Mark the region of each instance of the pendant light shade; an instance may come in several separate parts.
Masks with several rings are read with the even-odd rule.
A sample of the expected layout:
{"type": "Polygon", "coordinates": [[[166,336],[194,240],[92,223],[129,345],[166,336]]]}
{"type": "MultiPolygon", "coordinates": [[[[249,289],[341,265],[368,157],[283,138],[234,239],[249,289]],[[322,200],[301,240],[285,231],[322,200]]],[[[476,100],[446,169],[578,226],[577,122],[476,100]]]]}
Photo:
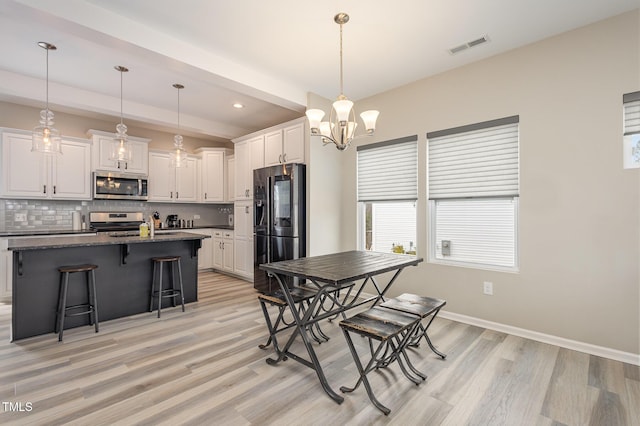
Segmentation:
{"type": "Polygon", "coordinates": [[[121,119],[120,123],[116,125],[116,136],[113,141],[109,160],[120,163],[128,164],[132,159],[132,151],[130,142],[128,140],[127,127],[123,122],[123,73],[128,72],[128,68],[121,66],[116,66],[114,67],[120,74],[120,113],[121,119]]]}
{"type": "Polygon", "coordinates": [[[32,151],[47,154],[47,155],[62,154],[61,147],[61,137],[59,131],[54,127],[54,113],[49,110],[49,62],[48,58],[50,50],[57,50],[56,46],[46,42],[39,42],[38,46],[46,50],[46,108],[40,112],[40,116],[39,125],[34,128],[32,135],[32,151]]]}
{"type": "MultiPolygon", "coordinates": [[[[171,159],[170,166],[177,168],[187,168],[186,153],[183,146],[183,137],[179,134],[174,135],[174,149],[171,153],[171,159]]],[[[178,109],[178,131],[180,131],[180,90],[185,87],[181,84],[177,83],[172,86],[177,89],[178,97],[178,103],[177,101],[178,109]]]]}

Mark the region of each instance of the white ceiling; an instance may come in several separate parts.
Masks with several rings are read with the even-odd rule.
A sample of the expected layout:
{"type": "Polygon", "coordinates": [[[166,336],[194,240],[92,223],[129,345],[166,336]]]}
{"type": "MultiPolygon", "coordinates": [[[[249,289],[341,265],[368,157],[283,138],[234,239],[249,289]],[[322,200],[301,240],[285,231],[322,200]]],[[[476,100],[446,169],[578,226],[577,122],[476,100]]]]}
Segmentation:
{"type": "Polygon", "coordinates": [[[308,91],[333,100],[339,93],[339,27],[332,19],[337,12],[347,12],[352,19],[344,26],[344,94],[354,101],[454,68],[640,7],[640,0],[387,0],[232,0],[0,0],[0,100],[41,107],[45,97],[45,51],[37,46],[38,40],[53,43],[58,49],[49,53],[49,97],[54,109],[111,119],[120,115],[120,75],[113,67],[121,64],[131,69],[124,77],[124,118],[156,129],[174,131],[177,126],[177,91],[171,84],[180,83],[186,87],[180,93],[181,129],[184,134],[230,139],[303,115],[308,91]],[[453,56],[448,49],[486,35],[491,41],[453,56]],[[240,111],[231,107],[235,101],[247,106],[240,111]]]}

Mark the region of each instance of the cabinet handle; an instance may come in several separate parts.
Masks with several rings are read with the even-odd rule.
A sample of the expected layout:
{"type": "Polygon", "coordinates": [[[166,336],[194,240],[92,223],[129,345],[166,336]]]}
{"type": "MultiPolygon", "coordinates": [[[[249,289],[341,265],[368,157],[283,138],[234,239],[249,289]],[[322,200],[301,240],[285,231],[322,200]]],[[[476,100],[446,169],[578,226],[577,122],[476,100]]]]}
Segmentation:
{"type": "Polygon", "coordinates": [[[205,201],[207,198],[207,194],[205,191],[204,196],[205,201]]]}
{"type": "Polygon", "coordinates": [[[179,197],[179,193],[180,192],[176,191],[176,199],[180,198],[179,197]]]}
{"type": "Polygon", "coordinates": [[[281,153],[279,156],[279,163],[282,163],[283,157],[281,153]]]}
{"type": "Polygon", "coordinates": [[[54,185],[53,188],[53,194],[56,194],[56,185],[54,185]]]}
{"type": "Polygon", "coordinates": [[[46,185],[47,184],[43,185],[43,193],[46,194],[46,185]]]}
{"type": "Polygon", "coordinates": [[[286,163],[287,162],[286,157],[286,153],[284,153],[283,156],[283,163],[286,163]]]}
{"type": "Polygon", "coordinates": [[[245,206],[245,213],[248,214],[249,214],[249,207],[247,206],[245,206]]]}
{"type": "Polygon", "coordinates": [[[170,195],[171,200],[173,197],[173,193],[171,190],[170,195]]]}
{"type": "Polygon", "coordinates": [[[120,165],[120,161],[117,161],[117,168],[120,169],[121,168],[120,165]]]}
{"type": "Polygon", "coordinates": [[[125,162],[125,170],[129,169],[128,168],[128,164],[129,163],[125,162]]]}

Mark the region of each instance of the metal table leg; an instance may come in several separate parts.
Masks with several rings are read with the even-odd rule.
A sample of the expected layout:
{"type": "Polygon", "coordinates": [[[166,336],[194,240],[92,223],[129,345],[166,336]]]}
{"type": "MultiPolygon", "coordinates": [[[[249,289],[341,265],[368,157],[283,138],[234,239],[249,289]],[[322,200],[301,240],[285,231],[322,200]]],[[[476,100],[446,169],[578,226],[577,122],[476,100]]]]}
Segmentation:
{"type": "MultiPolygon", "coordinates": [[[[302,318],[297,309],[290,309],[295,322],[296,328],[283,348],[277,359],[267,358],[267,363],[273,365],[281,361],[287,356],[311,368],[315,371],[322,386],[326,393],[335,401],[339,404],[344,401],[344,397],[336,393],[330,386],[326,378],[309,337],[307,333],[307,326],[314,323],[309,321],[311,315],[314,310],[319,298],[321,298],[322,294],[320,291],[302,318]],[[300,335],[311,361],[302,358],[288,351],[298,334],[300,335]]],[[[296,306],[288,288],[279,275],[274,274],[289,305],[290,306],[296,306]]]]}

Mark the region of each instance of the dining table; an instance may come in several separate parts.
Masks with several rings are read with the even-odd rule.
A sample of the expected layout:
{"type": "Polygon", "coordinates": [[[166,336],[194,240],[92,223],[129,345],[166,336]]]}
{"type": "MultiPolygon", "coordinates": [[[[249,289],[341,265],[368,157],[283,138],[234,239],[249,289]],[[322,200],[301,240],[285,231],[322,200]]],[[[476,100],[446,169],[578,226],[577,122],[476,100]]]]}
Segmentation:
{"type": "Polygon", "coordinates": [[[416,265],[423,261],[420,256],[359,250],[348,251],[261,264],[259,267],[276,278],[282,294],[290,308],[295,326],[285,345],[276,349],[277,358],[267,358],[267,363],[274,365],[290,358],[314,370],[325,392],[339,405],[345,399],[333,390],[327,379],[312,343],[311,326],[325,319],[331,319],[341,316],[345,319],[345,312],[360,307],[371,307],[385,301],[385,296],[405,268],[416,265]],[[314,290],[315,296],[302,306],[295,306],[292,288],[288,286],[292,278],[298,278],[303,287],[314,290]],[[308,357],[292,352],[292,345],[299,337],[302,341],[308,357]]]}

